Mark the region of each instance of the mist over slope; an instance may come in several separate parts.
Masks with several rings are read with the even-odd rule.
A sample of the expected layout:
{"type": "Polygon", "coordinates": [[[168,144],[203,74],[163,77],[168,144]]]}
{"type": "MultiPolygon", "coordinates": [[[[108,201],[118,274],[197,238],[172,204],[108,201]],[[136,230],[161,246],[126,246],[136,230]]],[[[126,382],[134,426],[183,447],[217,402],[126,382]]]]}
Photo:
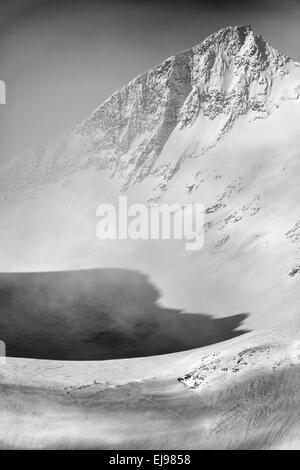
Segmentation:
{"type": "Polygon", "coordinates": [[[136,269],[148,275],[162,292],[162,301],[167,307],[206,312],[220,317],[243,312],[249,313],[247,327],[255,328],[287,320],[297,315],[299,307],[299,257],[300,223],[298,205],[300,198],[299,180],[300,170],[299,148],[300,116],[300,65],[270,46],[248,26],[224,28],[193,48],[173,56],[112,95],[85,120],[50,149],[31,149],[15,159],[1,171],[0,267],[2,271],[27,271],[108,267],[136,269]],[[186,252],[182,241],[99,241],[96,237],[96,208],[102,202],[117,203],[120,193],[126,194],[131,202],[203,203],[206,209],[205,248],[198,252],[186,252]]]}

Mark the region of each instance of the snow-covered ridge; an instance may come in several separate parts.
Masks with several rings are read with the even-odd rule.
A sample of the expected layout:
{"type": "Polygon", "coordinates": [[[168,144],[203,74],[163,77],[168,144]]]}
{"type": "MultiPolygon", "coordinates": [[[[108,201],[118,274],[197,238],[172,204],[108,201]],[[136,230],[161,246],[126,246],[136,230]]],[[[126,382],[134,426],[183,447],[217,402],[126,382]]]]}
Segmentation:
{"type": "MultiPolygon", "coordinates": [[[[1,189],[11,191],[25,187],[30,187],[60,180],[76,171],[90,167],[103,168],[107,167],[123,176],[125,186],[144,179],[149,175],[157,173],[156,162],[168,140],[175,130],[179,132],[196,125],[200,118],[212,123],[213,135],[209,142],[202,145],[200,153],[204,153],[217,144],[241,115],[249,114],[249,120],[266,117],[286,99],[295,99],[299,97],[300,83],[294,76],[297,64],[270,46],[248,26],[225,28],[210,36],[199,45],[171,57],[150,71],[139,76],[105,101],[85,120],[70,133],[63,136],[55,146],[44,151],[31,149],[15,159],[2,170],[1,189]]],[[[182,153],[168,167],[169,179],[178,170],[185,157],[182,153]]],[[[207,132],[199,126],[199,139],[207,132]]]]}

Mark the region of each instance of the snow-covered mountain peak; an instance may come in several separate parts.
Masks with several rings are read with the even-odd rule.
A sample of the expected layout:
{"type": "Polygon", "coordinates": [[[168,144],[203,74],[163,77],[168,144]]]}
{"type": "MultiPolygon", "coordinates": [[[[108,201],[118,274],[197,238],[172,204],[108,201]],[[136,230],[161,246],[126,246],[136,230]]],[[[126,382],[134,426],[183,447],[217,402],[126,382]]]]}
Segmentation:
{"type": "MultiPolygon", "coordinates": [[[[224,28],[209,37],[200,44],[193,48],[193,53],[198,61],[207,69],[207,73],[211,70],[218,69],[220,73],[219,78],[226,68],[233,68],[237,74],[238,72],[246,74],[262,72],[269,68],[269,72],[275,72],[287,63],[289,59],[269,45],[260,35],[256,35],[250,25],[224,28]]],[[[196,76],[195,80],[201,78],[196,76]]]]}
{"type": "Polygon", "coordinates": [[[152,173],[157,174],[157,167],[167,167],[166,177],[171,178],[177,172],[186,156],[202,155],[218,144],[243,114],[251,121],[269,116],[284,100],[298,98],[299,82],[294,75],[298,65],[270,46],[259,36],[255,34],[250,25],[223,28],[192,48],[174,55],[149,71],[137,77],[127,85],[117,91],[102,104],[72,132],[62,137],[58,143],[44,152],[31,150],[13,161],[3,173],[2,189],[12,189],[57,181],[77,171],[88,167],[109,168],[124,178],[124,188],[143,180],[152,173]],[[166,163],[162,162],[165,147],[176,134],[176,141],[182,141],[186,130],[193,128],[195,137],[188,145],[173,153],[166,163]]]}

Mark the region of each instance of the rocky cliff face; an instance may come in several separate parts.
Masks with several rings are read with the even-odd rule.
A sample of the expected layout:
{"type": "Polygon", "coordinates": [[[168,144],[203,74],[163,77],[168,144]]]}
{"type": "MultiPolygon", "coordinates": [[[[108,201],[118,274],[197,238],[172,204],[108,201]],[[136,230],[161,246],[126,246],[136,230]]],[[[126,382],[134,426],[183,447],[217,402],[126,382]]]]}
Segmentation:
{"type": "MultiPolygon", "coordinates": [[[[57,181],[79,170],[90,167],[109,168],[123,177],[125,187],[145,179],[148,175],[157,173],[157,160],[174,131],[178,131],[178,140],[185,131],[198,125],[197,138],[201,145],[189,149],[189,156],[203,154],[216,145],[242,115],[249,115],[250,120],[266,117],[279,106],[282,100],[299,98],[300,85],[293,75],[298,65],[270,46],[248,26],[225,28],[209,37],[201,44],[169,58],[152,70],[139,76],[109,98],[72,132],[65,136],[52,148],[45,151],[32,149],[17,158],[2,171],[1,189],[8,191],[57,181]],[[212,134],[208,142],[204,137],[207,133],[212,134]]],[[[181,155],[175,155],[173,160],[161,169],[170,178],[177,172],[186,155],[184,150],[181,155]]]]}

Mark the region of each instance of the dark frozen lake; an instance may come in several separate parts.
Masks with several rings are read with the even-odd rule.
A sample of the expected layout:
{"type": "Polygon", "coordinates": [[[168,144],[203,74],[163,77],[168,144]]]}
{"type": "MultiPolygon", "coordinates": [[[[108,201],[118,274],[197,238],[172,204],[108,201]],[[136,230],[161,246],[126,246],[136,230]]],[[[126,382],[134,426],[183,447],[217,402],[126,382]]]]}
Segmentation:
{"type": "Polygon", "coordinates": [[[247,315],[242,313],[219,319],[204,313],[184,313],[179,310],[162,308],[159,304],[160,293],[157,287],[153,286],[145,275],[135,271],[119,269],[98,269],[94,270],[60,272],[0,274],[0,339],[6,343],[7,356],[59,360],[102,360],[166,354],[196,348],[229,339],[247,332],[240,328],[247,315]]]}

